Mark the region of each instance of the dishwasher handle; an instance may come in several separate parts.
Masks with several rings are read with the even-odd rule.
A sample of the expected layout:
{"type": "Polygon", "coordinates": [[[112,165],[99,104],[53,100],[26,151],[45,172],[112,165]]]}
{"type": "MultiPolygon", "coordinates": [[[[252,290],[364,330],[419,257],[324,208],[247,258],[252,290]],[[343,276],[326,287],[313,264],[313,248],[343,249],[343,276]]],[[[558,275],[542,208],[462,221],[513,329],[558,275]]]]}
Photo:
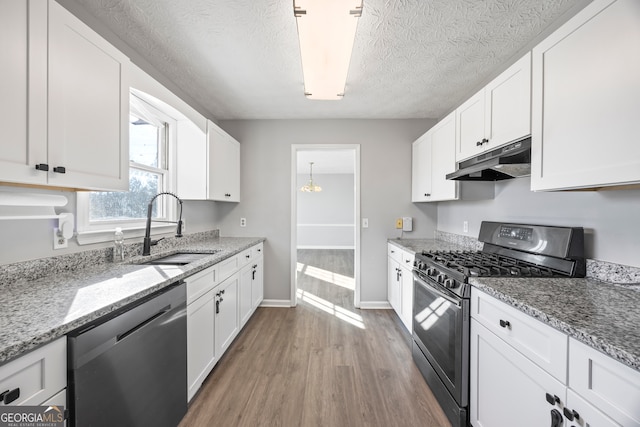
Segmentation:
{"type": "Polygon", "coordinates": [[[128,336],[132,334],[146,325],[150,323],[157,318],[168,312],[171,308],[171,305],[167,305],[162,309],[158,312],[152,316],[125,332],[116,336],[116,343],[122,340],[128,336]]]}

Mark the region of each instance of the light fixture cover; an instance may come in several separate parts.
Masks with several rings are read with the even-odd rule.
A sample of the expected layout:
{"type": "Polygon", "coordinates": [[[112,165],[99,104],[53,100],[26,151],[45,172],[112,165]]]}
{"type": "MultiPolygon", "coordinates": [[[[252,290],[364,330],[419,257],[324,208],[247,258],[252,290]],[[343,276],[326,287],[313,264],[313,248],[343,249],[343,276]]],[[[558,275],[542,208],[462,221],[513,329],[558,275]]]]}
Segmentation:
{"type": "Polygon", "coordinates": [[[343,97],[354,41],[357,23],[362,11],[362,0],[294,0],[294,13],[296,17],[301,54],[304,82],[305,95],[310,99],[325,100],[337,100],[343,97]]]}

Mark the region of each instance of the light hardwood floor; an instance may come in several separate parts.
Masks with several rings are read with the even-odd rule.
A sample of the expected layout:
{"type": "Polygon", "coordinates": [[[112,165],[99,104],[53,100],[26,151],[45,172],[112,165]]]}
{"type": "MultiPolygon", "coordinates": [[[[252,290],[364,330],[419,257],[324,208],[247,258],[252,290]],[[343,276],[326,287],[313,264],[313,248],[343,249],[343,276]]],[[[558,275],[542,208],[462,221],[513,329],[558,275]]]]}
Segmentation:
{"type": "Polygon", "coordinates": [[[299,262],[303,265],[299,283],[301,295],[297,308],[259,308],[212,372],[193,401],[180,427],[195,426],[409,426],[441,427],[450,426],[411,358],[410,337],[392,310],[358,310],[353,308],[353,291],[345,287],[353,276],[353,251],[299,251],[299,262]]]}

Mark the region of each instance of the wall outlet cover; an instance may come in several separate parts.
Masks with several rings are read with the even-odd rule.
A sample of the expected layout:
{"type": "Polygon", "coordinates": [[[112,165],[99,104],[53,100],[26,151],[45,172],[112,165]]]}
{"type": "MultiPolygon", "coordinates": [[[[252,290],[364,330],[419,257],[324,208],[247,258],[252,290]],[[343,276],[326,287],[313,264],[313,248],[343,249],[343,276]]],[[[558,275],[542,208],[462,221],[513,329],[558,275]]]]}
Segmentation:
{"type": "Polygon", "coordinates": [[[402,229],[403,227],[403,220],[402,218],[398,218],[397,220],[396,218],[396,229],[402,229]]]}
{"type": "Polygon", "coordinates": [[[410,217],[403,217],[402,220],[402,230],[405,231],[412,231],[412,218],[410,217]]]}

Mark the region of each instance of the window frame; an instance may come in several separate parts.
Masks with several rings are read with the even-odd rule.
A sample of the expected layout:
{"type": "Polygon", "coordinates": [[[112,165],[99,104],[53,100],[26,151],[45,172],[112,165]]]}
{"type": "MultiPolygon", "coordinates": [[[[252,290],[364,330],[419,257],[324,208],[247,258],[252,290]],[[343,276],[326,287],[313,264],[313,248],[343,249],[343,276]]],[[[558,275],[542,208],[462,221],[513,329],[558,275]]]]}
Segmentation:
{"type": "MultiPolygon", "coordinates": [[[[162,175],[162,188],[158,191],[169,192],[175,192],[176,186],[176,164],[177,120],[167,111],[163,111],[163,106],[151,97],[146,98],[143,93],[130,91],[130,109],[132,103],[144,106],[142,110],[136,107],[134,115],[143,115],[156,123],[165,122],[168,126],[163,156],[166,164],[166,169],[152,167],[129,160],[129,170],[134,169],[146,172],[158,173],[162,175]]],[[[111,241],[116,227],[122,228],[126,238],[139,237],[144,236],[146,219],[120,219],[91,221],[89,213],[91,192],[79,192],[77,196],[77,240],[80,245],[111,241]]],[[[162,215],[156,218],[161,221],[176,221],[178,212],[176,200],[170,197],[160,197],[156,199],[160,204],[162,215]]],[[[175,230],[176,224],[158,223],[152,222],[152,235],[171,233],[175,230]]]]}

